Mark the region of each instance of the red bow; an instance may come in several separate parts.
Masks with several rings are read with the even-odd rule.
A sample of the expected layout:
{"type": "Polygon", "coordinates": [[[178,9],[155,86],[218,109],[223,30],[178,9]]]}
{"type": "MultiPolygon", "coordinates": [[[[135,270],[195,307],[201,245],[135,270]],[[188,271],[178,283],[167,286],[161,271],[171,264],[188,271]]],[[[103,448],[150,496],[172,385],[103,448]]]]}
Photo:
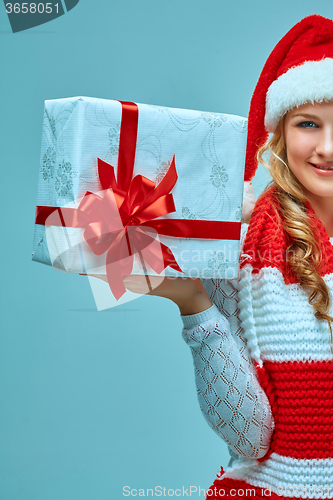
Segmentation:
{"type": "MultiPolygon", "coordinates": [[[[156,231],[149,228],[149,221],[175,211],[173,196],[170,192],[177,180],[177,176],[174,159],[173,158],[168,170],[161,182],[156,187],[154,182],[140,175],[135,176],[131,181],[127,192],[118,187],[113,167],[100,159],[98,159],[98,169],[100,181],[104,189],[103,197],[87,192],[80,203],[78,210],[78,220],[81,227],[85,227],[84,238],[95,255],[101,255],[106,253],[106,260],[107,280],[117,301],[126,291],[123,283],[122,276],[131,274],[133,266],[133,256],[137,252],[153,270],[159,275],[168,265],[178,272],[182,272],[169,248],[156,240],[156,231]]],[[[68,221],[65,216],[65,223],[73,228],[73,221],[68,221]]],[[[48,220],[47,224],[53,223],[48,220]]]]}

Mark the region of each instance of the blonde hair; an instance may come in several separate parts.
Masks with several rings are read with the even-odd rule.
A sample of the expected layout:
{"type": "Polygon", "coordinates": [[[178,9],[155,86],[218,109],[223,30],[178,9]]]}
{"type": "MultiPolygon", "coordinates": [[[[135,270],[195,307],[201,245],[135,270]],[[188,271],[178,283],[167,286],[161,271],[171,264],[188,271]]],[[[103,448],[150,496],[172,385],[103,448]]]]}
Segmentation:
{"type": "Polygon", "coordinates": [[[318,268],[322,257],[320,248],[313,233],[308,215],[305,208],[306,197],[302,186],[291,170],[288,164],[284,131],[285,115],[280,121],[275,132],[269,142],[260,148],[257,155],[257,160],[268,169],[273,179],[273,183],[276,187],[276,196],[279,203],[279,211],[282,217],[283,228],[289,237],[291,242],[286,253],[288,263],[295,274],[302,288],[309,293],[308,301],[313,306],[316,318],[320,320],[327,320],[331,336],[331,349],[333,353],[333,339],[331,323],[333,319],[329,314],[331,303],[329,290],[325,282],[318,272],[318,268]],[[270,157],[267,163],[263,158],[265,152],[270,152],[270,157]]]}

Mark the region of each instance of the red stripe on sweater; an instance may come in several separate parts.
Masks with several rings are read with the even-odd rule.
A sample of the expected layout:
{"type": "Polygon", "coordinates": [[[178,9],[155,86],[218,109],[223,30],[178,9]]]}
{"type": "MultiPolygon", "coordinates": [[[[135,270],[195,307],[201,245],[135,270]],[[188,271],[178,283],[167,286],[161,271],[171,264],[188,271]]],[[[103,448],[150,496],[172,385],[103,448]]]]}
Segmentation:
{"type": "Polygon", "coordinates": [[[333,458],[333,361],[325,361],[321,362],[264,362],[264,368],[257,368],[260,383],[268,396],[271,404],[275,423],[275,428],[269,453],[262,460],[266,460],[273,451],[280,455],[300,459],[318,459],[333,458]]]}
{"type": "MultiPolygon", "coordinates": [[[[253,486],[244,481],[227,478],[216,479],[207,492],[206,500],[238,500],[243,499],[268,500],[266,499],[277,500],[283,498],[286,500],[295,500],[295,497],[287,496],[292,494],[289,488],[283,489],[282,486],[279,490],[280,494],[277,494],[268,489],[253,486]]],[[[327,487],[324,483],[321,487],[322,498],[327,498],[327,487]]],[[[303,493],[310,495],[314,493],[314,487],[305,488],[303,493]]],[[[311,497],[301,496],[302,500],[310,500],[311,497]]],[[[320,492],[319,487],[315,491],[316,493],[320,492]]]]}

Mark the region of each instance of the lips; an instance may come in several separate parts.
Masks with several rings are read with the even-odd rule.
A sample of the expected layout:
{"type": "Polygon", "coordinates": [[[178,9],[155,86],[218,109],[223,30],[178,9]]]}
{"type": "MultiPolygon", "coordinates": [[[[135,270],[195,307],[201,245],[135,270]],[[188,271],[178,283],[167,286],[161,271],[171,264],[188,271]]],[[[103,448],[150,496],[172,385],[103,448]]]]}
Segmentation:
{"type": "Polygon", "coordinates": [[[331,164],[318,164],[310,163],[311,166],[319,170],[332,171],[333,171],[333,163],[331,164]]]}
{"type": "Polygon", "coordinates": [[[331,182],[333,178],[333,163],[319,164],[314,164],[309,162],[309,165],[312,170],[316,175],[317,177],[324,178],[331,178],[331,182]]]}

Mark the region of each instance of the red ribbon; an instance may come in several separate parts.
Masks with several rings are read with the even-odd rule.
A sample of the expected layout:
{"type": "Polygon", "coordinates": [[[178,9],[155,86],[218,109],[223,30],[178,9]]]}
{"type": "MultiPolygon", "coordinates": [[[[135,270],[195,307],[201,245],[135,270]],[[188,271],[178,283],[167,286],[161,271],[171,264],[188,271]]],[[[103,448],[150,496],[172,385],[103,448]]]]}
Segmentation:
{"type": "Polygon", "coordinates": [[[156,240],[156,233],[174,237],[214,239],[225,239],[226,233],[228,239],[239,239],[240,231],[240,223],[215,221],[202,221],[171,219],[154,219],[176,211],[171,192],[178,178],[176,170],[174,157],[162,181],[156,187],[154,182],[141,175],[133,176],[136,146],[138,121],[138,106],[134,103],[121,101],[122,109],[117,175],[116,180],[113,166],[98,158],[98,174],[103,191],[103,198],[87,191],[77,209],[41,206],[37,206],[35,223],[78,228],[84,228],[84,238],[95,255],[106,254],[106,266],[108,283],[117,301],[126,291],[123,281],[123,276],[131,274],[133,266],[133,255],[137,252],[158,275],[168,266],[182,273],[170,248],[156,240]]]}

